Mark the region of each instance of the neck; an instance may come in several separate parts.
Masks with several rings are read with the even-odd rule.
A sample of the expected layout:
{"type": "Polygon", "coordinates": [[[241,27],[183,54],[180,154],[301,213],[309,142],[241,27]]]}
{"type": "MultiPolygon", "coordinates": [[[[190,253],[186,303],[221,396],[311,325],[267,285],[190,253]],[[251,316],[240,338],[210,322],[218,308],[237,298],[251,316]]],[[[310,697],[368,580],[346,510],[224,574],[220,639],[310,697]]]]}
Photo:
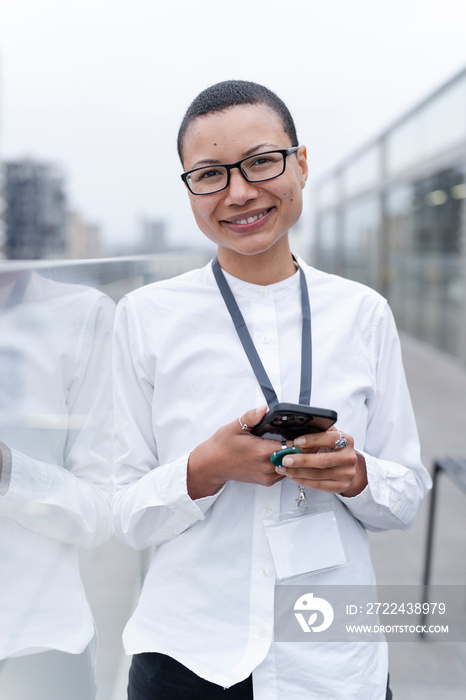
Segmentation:
{"type": "Polygon", "coordinates": [[[223,248],[218,248],[218,261],[223,270],[237,278],[250,283],[265,286],[279,282],[293,275],[296,271],[296,266],[289,248],[287,245],[285,250],[280,251],[280,256],[274,251],[267,251],[253,255],[239,255],[229,249],[223,248]]]}

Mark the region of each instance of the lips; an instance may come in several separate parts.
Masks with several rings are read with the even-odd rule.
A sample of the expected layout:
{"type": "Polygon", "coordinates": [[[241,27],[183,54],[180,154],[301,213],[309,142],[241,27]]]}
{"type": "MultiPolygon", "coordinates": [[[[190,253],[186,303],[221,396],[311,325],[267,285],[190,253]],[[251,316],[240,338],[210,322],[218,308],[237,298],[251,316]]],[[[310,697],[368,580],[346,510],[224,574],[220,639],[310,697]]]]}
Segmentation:
{"type": "Polygon", "coordinates": [[[244,215],[241,215],[236,218],[227,219],[223,220],[223,223],[230,228],[240,228],[244,230],[256,229],[257,225],[261,226],[265,222],[261,221],[268,216],[272,210],[272,207],[267,209],[253,212],[249,212],[244,215]]]}

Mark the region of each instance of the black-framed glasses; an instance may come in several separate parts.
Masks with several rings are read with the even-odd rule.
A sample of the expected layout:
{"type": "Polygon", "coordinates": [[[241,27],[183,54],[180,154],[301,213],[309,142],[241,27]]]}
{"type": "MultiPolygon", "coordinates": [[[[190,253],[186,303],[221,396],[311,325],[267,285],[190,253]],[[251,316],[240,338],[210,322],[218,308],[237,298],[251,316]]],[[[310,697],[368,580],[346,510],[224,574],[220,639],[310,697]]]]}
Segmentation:
{"type": "Polygon", "coordinates": [[[181,177],[193,195],[204,195],[216,193],[228,187],[231,169],[238,168],[244,178],[249,182],[261,182],[273,179],[283,174],[286,167],[286,157],[298,150],[299,146],[286,149],[281,149],[255,154],[232,164],[211,165],[197,168],[183,173],[181,177]]]}

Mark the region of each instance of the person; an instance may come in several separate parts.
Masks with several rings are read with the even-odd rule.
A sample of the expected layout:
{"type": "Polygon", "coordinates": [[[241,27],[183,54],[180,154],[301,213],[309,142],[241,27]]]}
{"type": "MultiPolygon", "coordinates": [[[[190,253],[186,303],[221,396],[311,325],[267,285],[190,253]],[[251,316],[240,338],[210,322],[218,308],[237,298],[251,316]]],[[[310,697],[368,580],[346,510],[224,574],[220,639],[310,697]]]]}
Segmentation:
{"type": "Polygon", "coordinates": [[[85,286],[54,281],[35,271],[6,269],[0,272],[0,556],[0,698],[6,700],[93,700],[96,691],[94,673],[96,639],[94,621],[79,573],[76,547],[97,547],[109,538],[112,531],[111,508],[111,373],[109,369],[114,303],[103,293],[85,286]]]}
{"type": "Polygon", "coordinates": [[[198,228],[217,246],[217,263],[133,291],[117,305],[114,350],[116,481],[114,508],[116,535],[135,549],[155,548],[137,607],[123,632],[126,652],[133,655],[128,688],[129,700],[212,698],[279,700],[303,693],[307,700],[389,698],[387,651],[385,643],[286,643],[274,641],[274,591],[293,584],[354,585],[375,583],[365,529],[408,528],[431,481],[421,462],[417,432],[401,362],[398,337],[387,302],[374,291],[352,281],[318,271],[291,255],[288,232],[301,216],[303,191],[308,173],[305,147],[299,144],[291,115],[281,99],[264,86],[246,81],[226,81],[207,88],[191,104],[180,126],[178,141],[184,181],[198,228]],[[337,411],[337,426],[296,439],[301,452],[284,458],[282,466],[270,463],[277,441],[251,433],[267,411],[255,361],[249,361],[236,326],[245,325],[273,389],[281,402],[297,403],[305,367],[312,353],[312,405],[337,411]],[[285,529],[269,530],[294,517],[302,499],[309,508],[290,538],[285,529]],[[308,290],[312,346],[303,332],[307,322],[302,288],[308,290]],[[231,316],[220,289],[229,288],[236,308],[231,316]],[[327,525],[317,531],[314,515],[322,515],[327,525]],[[319,546],[325,562],[312,560],[319,546]]]}

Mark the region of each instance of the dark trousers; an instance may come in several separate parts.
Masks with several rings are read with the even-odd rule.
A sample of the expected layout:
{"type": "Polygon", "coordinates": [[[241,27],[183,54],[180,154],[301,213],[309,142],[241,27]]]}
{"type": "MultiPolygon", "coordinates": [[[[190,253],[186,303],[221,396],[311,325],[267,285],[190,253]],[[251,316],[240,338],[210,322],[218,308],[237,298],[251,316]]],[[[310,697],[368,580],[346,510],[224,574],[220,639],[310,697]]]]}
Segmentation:
{"type": "MultiPolygon", "coordinates": [[[[252,676],[241,682],[227,689],[203,679],[198,676],[177,661],[165,655],[157,653],[136,654],[133,658],[129,676],[128,700],[253,700],[252,676]]],[[[392,700],[392,694],[387,681],[387,687],[386,700],[392,700]]]]}
{"type": "Polygon", "coordinates": [[[223,700],[253,700],[252,681],[251,676],[245,680],[225,690],[223,687],[203,679],[175,660],[165,655],[157,653],[144,653],[134,655],[129,675],[128,700],[214,700],[218,698],[223,700]]]}
{"type": "Polygon", "coordinates": [[[393,695],[391,690],[389,686],[390,677],[388,673],[387,683],[386,696],[385,700],[391,700],[393,699],[393,695]]]}

